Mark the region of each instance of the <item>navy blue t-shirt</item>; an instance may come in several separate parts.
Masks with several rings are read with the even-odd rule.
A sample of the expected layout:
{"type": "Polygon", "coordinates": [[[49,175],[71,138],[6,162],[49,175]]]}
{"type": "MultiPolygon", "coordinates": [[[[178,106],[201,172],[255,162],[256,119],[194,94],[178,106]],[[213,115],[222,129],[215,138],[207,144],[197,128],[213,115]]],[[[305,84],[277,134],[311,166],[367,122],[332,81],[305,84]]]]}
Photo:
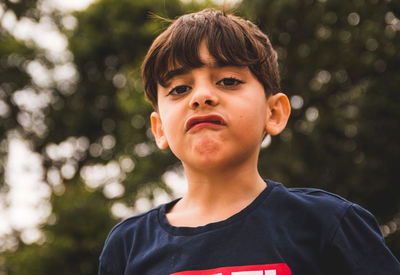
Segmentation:
{"type": "Polygon", "coordinates": [[[266,189],[249,205],[238,213],[225,220],[197,227],[176,227],[169,224],[166,218],[166,213],[175,204],[177,200],[153,209],[146,213],[129,218],[113,228],[106,242],[100,257],[99,274],[123,274],[156,275],[160,274],[203,275],[209,274],[266,275],[361,274],[373,274],[400,275],[400,264],[386,246],[375,219],[368,211],[338,196],[321,190],[306,188],[286,188],[282,185],[268,180],[266,189]]]}

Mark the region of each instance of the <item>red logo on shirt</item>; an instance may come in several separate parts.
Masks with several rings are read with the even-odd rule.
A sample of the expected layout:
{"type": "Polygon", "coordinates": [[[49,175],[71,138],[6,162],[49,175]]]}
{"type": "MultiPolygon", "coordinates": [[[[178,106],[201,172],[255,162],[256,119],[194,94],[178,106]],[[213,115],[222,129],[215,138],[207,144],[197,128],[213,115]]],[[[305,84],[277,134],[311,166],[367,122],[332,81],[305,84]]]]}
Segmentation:
{"type": "Polygon", "coordinates": [[[244,266],[228,267],[224,267],[213,269],[192,271],[188,271],[178,272],[170,275],[291,275],[291,272],[289,268],[286,264],[267,264],[265,265],[254,265],[244,266]]]}

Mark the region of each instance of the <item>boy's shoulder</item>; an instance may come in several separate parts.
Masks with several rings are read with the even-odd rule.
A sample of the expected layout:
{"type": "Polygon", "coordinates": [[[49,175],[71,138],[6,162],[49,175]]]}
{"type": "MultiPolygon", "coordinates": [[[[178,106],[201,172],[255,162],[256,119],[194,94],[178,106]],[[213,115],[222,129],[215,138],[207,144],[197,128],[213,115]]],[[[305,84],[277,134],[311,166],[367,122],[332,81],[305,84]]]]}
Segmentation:
{"type": "Polygon", "coordinates": [[[268,181],[266,182],[274,186],[271,195],[267,203],[272,204],[274,209],[278,209],[280,215],[301,216],[306,216],[305,219],[310,220],[317,220],[332,225],[340,223],[343,218],[354,213],[360,213],[360,215],[374,217],[370,212],[358,205],[338,195],[321,189],[311,188],[299,188],[301,187],[288,188],[279,183],[268,181]]]}
{"type": "Polygon", "coordinates": [[[100,261],[103,265],[106,264],[116,265],[128,256],[130,247],[126,244],[140,244],[140,241],[146,241],[148,237],[148,231],[150,227],[154,232],[158,227],[158,210],[164,205],[161,205],[141,214],[130,217],[120,222],[112,228],[105,242],[103,250],[100,256],[100,261]]]}
{"type": "Polygon", "coordinates": [[[132,216],[125,219],[120,222],[113,227],[109,234],[109,237],[113,235],[117,232],[119,236],[120,235],[131,235],[131,232],[134,231],[141,230],[139,229],[143,226],[140,225],[146,224],[150,226],[154,222],[158,220],[158,213],[160,209],[160,208],[164,207],[164,205],[160,205],[160,206],[155,207],[150,210],[143,213],[132,216]]]}
{"type": "Polygon", "coordinates": [[[318,206],[336,209],[344,209],[349,207],[353,205],[353,203],[344,198],[339,195],[321,189],[305,187],[286,187],[280,183],[275,182],[267,180],[268,185],[273,185],[275,193],[272,197],[277,200],[281,200],[300,205],[304,205],[304,207],[314,207],[318,206]]]}
{"type": "Polygon", "coordinates": [[[270,197],[271,208],[275,210],[273,216],[278,224],[278,229],[283,226],[289,230],[291,235],[302,234],[308,233],[316,236],[326,244],[333,245],[336,243],[345,243],[349,236],[353,239],[362,239],[363,235],[367,240],[372,236],[377,239],[382,240],[378,223],[373,215],[367,210],[357,204],[350,201],[336,194],[319,189],[311,188],[287,188],[280,184],[275,183],[276,187],[274,188],[270,197]]]}

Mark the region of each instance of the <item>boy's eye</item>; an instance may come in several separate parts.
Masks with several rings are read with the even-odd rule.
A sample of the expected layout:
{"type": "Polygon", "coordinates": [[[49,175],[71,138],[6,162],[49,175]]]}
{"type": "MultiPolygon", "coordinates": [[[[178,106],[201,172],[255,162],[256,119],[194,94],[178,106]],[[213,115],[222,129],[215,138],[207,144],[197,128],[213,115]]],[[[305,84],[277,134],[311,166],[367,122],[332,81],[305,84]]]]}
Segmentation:
{"type": "Polygon", "coordinates": [[[190,87],[185,85],[179,85],[181,86],[177,86],[173,88],[169,91],[168,95],[179,95],[187,92],[188,90],[189,92],[190,87]]]}
{"type": "Polygon", "coordinates": [[[231,77],[229,78],[224,78],[221,80],[217,82],[217,85],[225,87],[231,87],[236,86],[240,84],[243,84],[243,82],[235,78],[231,77]]]}

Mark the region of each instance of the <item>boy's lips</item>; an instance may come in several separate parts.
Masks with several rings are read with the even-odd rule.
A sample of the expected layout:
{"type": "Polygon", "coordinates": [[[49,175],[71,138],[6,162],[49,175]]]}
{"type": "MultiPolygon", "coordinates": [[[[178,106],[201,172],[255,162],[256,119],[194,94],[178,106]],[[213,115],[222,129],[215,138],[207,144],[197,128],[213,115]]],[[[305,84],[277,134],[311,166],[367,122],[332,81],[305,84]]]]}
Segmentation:
{"type": "Polygon", "coordinates": [[[194,128],[202,127],[202,126],[206,127],[208,126],[212,127],[215,126],[221,126],[226,125],[226,124],[224,120],[220,115],[213,114],[211,115],[197,116],[193,116],[188,119],[185,124],[185,128],[187,132],[188,131],[194,128]]]}

